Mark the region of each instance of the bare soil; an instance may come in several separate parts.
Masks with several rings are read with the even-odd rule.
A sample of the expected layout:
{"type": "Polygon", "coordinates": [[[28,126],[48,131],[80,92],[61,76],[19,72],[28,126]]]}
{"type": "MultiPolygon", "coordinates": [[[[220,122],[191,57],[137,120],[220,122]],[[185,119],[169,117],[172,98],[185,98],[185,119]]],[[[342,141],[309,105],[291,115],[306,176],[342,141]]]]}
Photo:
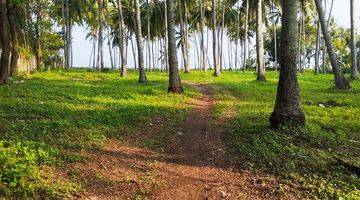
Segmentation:
{"type": "MultiPolygon", "coordinates": [[[[145,199],[168,200],[245,199],[295,199],[291,194],[286,192],[291,190],[286,184],[282,184],[280,179],[271,175],[251,172],[241,168],[241,158],[230,157],[224,142],[224,136],[226,132],[226,120],[217,119],[213,117],[212,112],[216,102],[209,87],[202,85],[192,85],[203,94],[199,99],[194,100],[195,109],[179,127],[174,127],[178,132],[178,140],[174,141],[163,150],[150,150],[133,146],[129,143],[119,142],[115,140],[110,140],[106,142],[102,149],[91,152],[82,152],[83,156],[87,157],[88,162],[75,164],[70,167],[77,177],[84,182],[85,188],[74,197],[78,199],[145,199]],[[237,162],[232,162],[235,158],[237,162]]],[[[155,132],[162,131],[161,127],[150,127],[147,131],[155,132]]]]}

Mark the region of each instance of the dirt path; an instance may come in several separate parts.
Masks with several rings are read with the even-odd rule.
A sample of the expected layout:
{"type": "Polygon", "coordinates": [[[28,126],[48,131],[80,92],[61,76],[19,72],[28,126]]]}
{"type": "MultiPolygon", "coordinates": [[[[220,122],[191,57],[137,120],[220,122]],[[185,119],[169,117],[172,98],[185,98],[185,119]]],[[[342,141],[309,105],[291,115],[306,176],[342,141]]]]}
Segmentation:
{"type": "Polygon", "coordinates": [[[160,172],[158,179],[161,180],[159,189],[152,195],[152,199],[171,199],[175,200],[179,199],[190,199],[194,200],[201,199],[241,199],[248,198],[253,199],[260,198],[259,193],[251,183],[253,177],[249,173],[245,172],[240,173],[230,167],[223,140],[224,130],[215,123],[212,114],[215,101],[210,88],[202,85],[193,85],[202,93],[202,97],[195,102],[196,108],[181,126],[180,141],[170,145],[167,159],[159,164],[160,172]]]}
{"type": "MultiPolygon", "coordinates": [[[[163,153],[135,147],[130,143],[123,143],[109,139],[102,149],[92,152],[82,152],[83,156],[87,157],[88,162],[76,164],[70,167],[85,184],[85,191],[76,195],[77,199],[139,199],[172,200],[241,199],[279,199],[276,190],[280,184],[274,177],[267,175],[256,175],[246,170],[240,170],[231,166],[230,159],[223,141],[223,137],[226,131],[221,125],[227,123],[219,121],[211,115],[216,102],[209,87],[202,85],[192,85],[202,93],[201,97],[193,102],[195,109],[179,127],[173,127],[179,129],[179,141],[174,141],[163,153]]],[[[162,130],[156,130],[155,126],[145,131],[155,133],[162,130]]]]}

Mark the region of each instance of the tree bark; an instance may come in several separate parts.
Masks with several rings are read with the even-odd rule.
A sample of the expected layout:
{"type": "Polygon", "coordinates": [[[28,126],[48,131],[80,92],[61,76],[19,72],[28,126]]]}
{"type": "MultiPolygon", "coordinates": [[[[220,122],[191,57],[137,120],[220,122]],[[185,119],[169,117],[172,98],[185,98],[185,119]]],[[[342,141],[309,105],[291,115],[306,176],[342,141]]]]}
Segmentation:
{"type": "Polygon", "coordinates": [[[11,52],[10,71],[10,76],[14,76],[16,74],[18,66],[19,54],[18,37],[18,33],[15,18],[14,16],[17,9],[16,7],[10,5],[8,8],[7,12],[9,25],[10,26],[11,38],[11,52]]]}
{"type": "Polygon", "coordinates": [[[217,25],[216,14],[216,0],[212,0],[212,21],[213,42],[213,53],[214,71],[214,76],[219,77],[221,73],[219,64],[218,63],[217,45],[217,36],[216,29],[217,25]]]}
{"type": "Polygon", "coordinates": [[[187,37],[187,32],[186,28],[187,24],[185,23],[186,19],[186,1],[178,0],[180,11],[180,23],[181,41],[182,53],[183,57],[184,71],[185,73],[189,73],[190,71],[190,69],[188,61],[188,56],[187,37]]]}
{"type": "Polygon", "coordinates": [[[300,106],[300,91],[297,76],[297,53],[298,31],[298,23],[297,19],[298,7],[298,0],[282,0],[282,10],[283,8],[282,24],[280,56],[280,76],[278,86],[275,108],[270,118],[270,123],[273,128],[279,128],[285,125],[300,126],[305,126],[305,115],[300,106]]]}
{"type": "Polygon", "coordinates": [[[168,48],[169,48],[168,45],[169,41],[168,36],[168,21],[167,10],[168,10],[166,1],[167,1],[169,0],[164,0],[165,8],[165,14],[164,12],[165,20],[165,37],[164,52],[165,68],[166,72],[169,72],[169,63],[168,48]]]}
{"type": "Polygon", "coordinates": [[[244,55],[243,62],[243,71],[245,72],[246,70],[248,50],[248,28],[249,24],[248,26],[249,20],[249,0],[246,0],[246,6],[245,10],[246,8],[245,15],[245,22],[244,39],[244,44],[243,51],[244,49],[243,57],[244,55]]]}
{"type": "Polygon", "coordinates": [[[256,37],[257,57],[257,64],[258,68],[257,73],[257,80],[260,81],[266,81],[265,74],[264,52],[263,30],[262,9],[262,0],[257,0],[256,20],[256,37]]]}
{"type": "Polygon", "coordinates": [[[174,13],[173,2],[172,0],[168,0],[167,2],[166,0],[167,8],[167,15],[168,21],[167,19],[168,27],[168,33],[167,31],[169,42],[168,54],[169,56],[169,85],[168,92],[175,93],[182,93],[183,91],[179,74],[178,66],[177,53],[176,43],[175,32],[175,24],[174,13]]]}
{"type": "Polygon", "coordinates": [[[136,38],[138,50],[138,62],[139,74],[139,78],[138,82],[141,83],[147,83],[146,70],[145,72],[144,63],[143,48],[141,23],[141,16],[140,5],[139,0],[134,0],[135,2],[135,12],[136,20],[135,18],[136,24],[136,38]]]}
{"type": "Polygon", "coordinates": [[[104,68],[104,56],[103,43],[104,39],[103,35],[104,21],[104,16],[103,12],[104,6],[104,1],[102,0],[98,0],[99,12],[99,22],[98,39],[98,52],[97,65],[96,69],[99,70],[103,70],[104,68]]]}
{"type": "Polygon", "coordinates": [[[324,13],[322,5],[319,0],[315,0],[316,6],[320,21],[321,25],[322,31],[327,49],[327,50],[332,67],[332,70],[334,74],[335,80],[335,84],[337,89],[349,89],[350,85],[348,81],[347,81],[338,64],[338,62],[332,45],[330,33],[329,34],[328,28],[324,15],[324,13]]]}
{"type": "Polygon", "coordinates": [[[123,77],[127,76],[127,58],[125,54],[125,31],[124,18],[122,5],[121,0],[117,0],[118,4],[119,25],[119,48],[120,52],[121,66],[120,73],[121,77],[123,77]]]}
{"type": "Polygon", "coordinates": [[[7,1],[5,0],[0,0],[0,33],[2,48],[2,50],[0,62],[0,84],[4,84],[8,82],[9,78],[9,69],[10,49],[10,42],[8,33],[8,29],[7,25],[8,21],[7,16],[7,1]]]}
{"type": "Polygon", "coordinates": [[[320,53],[320,47],[321,35],[321,31],[320,22],[318,19],[317,26],[317,35],[316,42],[315,59],[315,70],[314,68],[315,74],[317,74],[319,73],[319,69],[320,53]]]}
{"type": "Polygon", "coordinates": [[[203,0],[199,0],[200,12],[200,32],[201,30],[200,49],[201,52],[200,57],[200,69],[204,71],[206,71],[206,63],[205,58],[206,60],[205,45],[204,31],[205,25],[205,18],[203,8],[204,4],[203,0]]]}
{"type": "Polygon", "coordinates": [[[39,25],[42,20],[41,12],[41,8],[37,8],[35,28],[35,48],[36,66],[37,70],[39,71],[42,69],[43,65],[43,59],[41,43],[40,33],[40,29],[39,25]]]}
{"type": "Polygon", "coordinates": [[[356,41],[355,15],[355,2],[354,0],[350,0],[350,7],[351,19],[350,17],[351,25],[351,39],[350,43],[351,55],[351,79],[355,80],[356,79],[358,78],[357,60],[356,41]]]}

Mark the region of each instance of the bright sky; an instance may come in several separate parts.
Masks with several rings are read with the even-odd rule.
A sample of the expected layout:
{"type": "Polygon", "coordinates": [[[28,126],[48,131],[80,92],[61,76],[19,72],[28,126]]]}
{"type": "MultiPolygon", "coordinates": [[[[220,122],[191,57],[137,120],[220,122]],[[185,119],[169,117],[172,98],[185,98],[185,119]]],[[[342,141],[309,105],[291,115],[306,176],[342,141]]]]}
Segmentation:
{"type": "MultiPolygon", "coordinates": [[[[74,34],[74,45],[73,43],[74,49],[74,66],[88,66],[92,47],[91,48],[91,43],[89,40],[85,40],[86,35],[86,31],[82,28],[78,27],[75,27],[74,34]]],[[[350,0],[334,0],[334,5],[333,16],[335,17],[336,23],[344,27],[350,27],[350,0]]],[[[356,25],[357,23],[358,30],[360,30],[360,1],[355,0],[357,16],[356,21],[357,19],[356,25]]],[[[104,49],[105,55],[105,62],[106,66],[110,67],[109,51],[106,45],[104,49]]],[[[129,65],[132,65],[132,58],[130,58],[131,54],[129,53],[128,57],[129,65]]],[[[131,51],[130,47],[128,51],[131,51]]],[[[327,1],[330,2],[330,0],[327,1]]]]}

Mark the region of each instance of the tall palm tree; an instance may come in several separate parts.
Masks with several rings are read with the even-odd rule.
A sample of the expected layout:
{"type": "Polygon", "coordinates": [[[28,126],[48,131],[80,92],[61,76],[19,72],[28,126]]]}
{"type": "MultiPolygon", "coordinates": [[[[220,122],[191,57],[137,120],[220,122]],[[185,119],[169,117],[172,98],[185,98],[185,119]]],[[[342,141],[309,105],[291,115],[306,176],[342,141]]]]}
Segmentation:
{"type": "Polygon", "coordinates": [[[121,67],[120,72],[121,70],[121,77],[125,77],[127,74],[127,59],[125,51],[125,31],[124,18],[122,5],[121,0],[117,0],[118,7],[119,23],[119,46],[121,63],[121,67]]]}
{"type": "Polygon", "coordinates": [[[243,70],[245,73],[247,63],[248,47],[248,31],[249,15],[249,0],[246,0],[245,11],[245,24],[244,37],[244,41],[243,46],[244,44],[243,51],[244,51],[243,54],[244,58],[243,56],[243,70]]]}
{"type": "Polygon", "coordinates": [[[355,2],[354,0],[350,0],[350,9],[351,31],[351,39],[350,43],[351,55],[351,78],[353,79],[357,79],[358,77],[357,60],[356,41],[355,21],[355,2]]]}
{"type": "Polygon", "coordinates": [[[351,88],[349,83],[346,79],[339,66],[338,63],[332,44],[331,40],[331,36],[328,30],[328,25],[325,18],[324,14],[324,10],[322,5],[319,0],[315,0],[315,2],[321,25],[322,33],[323,34],[329,57],[331,63],[332,69],[334,75],[336,88],[339,89],[347,89],[351,88]]]}
{"type": "Polygon", "coordinates": [[[9,78],[9,71],[8,73],[9,68],[10,48],[10,43],[7,24],[8,23],[7,14],[7,1],[5,0],[0,0],[0,35],[1,39],[2,49],[0,64],[0,84],[3,84],[8,82],[9,78]]]}
{"type": "Polygon", "coordinates": [[[297,57],[296,53],[297,51],[298,23],[297,19],[298,9],[298,0],[282,0],[282,9],[283,13],[282,20],[282,26],[280,55],[281,57],[280,64],[281,66],[275,107],[270,119],[271,127],[278,128],[284,125],[288,125],[305,126],[305,115],[302,110],[300,104],[300,92],[297,77],[297,57]]]}
{"type": "Polygon", "coordinates": [[[169,61],[169,85],[168,92],[175,93],[182,93],[183,91],[179,74],[178,66],[177,55],[175,32],[175,23],[174,14],[173,1],[171,0],[167,0],[169,1],[166,1],[167,6],[168,30],[167,35],[168,33],[169,45],[168,51],[169,61]]]}
{"type": "Polygon", "coordinates": [[[217,24],[216,15],[216,0],[212,0],[212,20],[213,38],[213,53],[214,71],[214,76],[220,76],[221,73],[219,64],[218,63],[217,45],[217,39],[216,28],[217,24]]]}
{"type": "Polygon", "coordinates": [[[103,32],[105,24],[104,15],[104,0],[98,0],[99,20],[98,38],[98,52],[97,65],[96,69],[99,70],[99,69],[102,70],[104,69],[104,54],[103,45],[104,39],[103,32]]]}
{"type": "Polygon", "coordinates": [[[262,14],[263,16],[262,7],[262,1],[264,0],[257,0],[256,19],[256,38],[257,58],[257,80],[260,81],[266,81],[265,74],[265,70],[264,51],[263,24],[262,14]]]}
{"type": "Polygon", "coordinates": [[[136,38],[138,50],[138,59],[139,77],[139,83],[147,83],[146,70],[145,72],[144,63],[143,48],[142,35],[141,20],[141,16],[140,5],[139,0],[134,0],[135,12],[136,31],[136,38]]]}

